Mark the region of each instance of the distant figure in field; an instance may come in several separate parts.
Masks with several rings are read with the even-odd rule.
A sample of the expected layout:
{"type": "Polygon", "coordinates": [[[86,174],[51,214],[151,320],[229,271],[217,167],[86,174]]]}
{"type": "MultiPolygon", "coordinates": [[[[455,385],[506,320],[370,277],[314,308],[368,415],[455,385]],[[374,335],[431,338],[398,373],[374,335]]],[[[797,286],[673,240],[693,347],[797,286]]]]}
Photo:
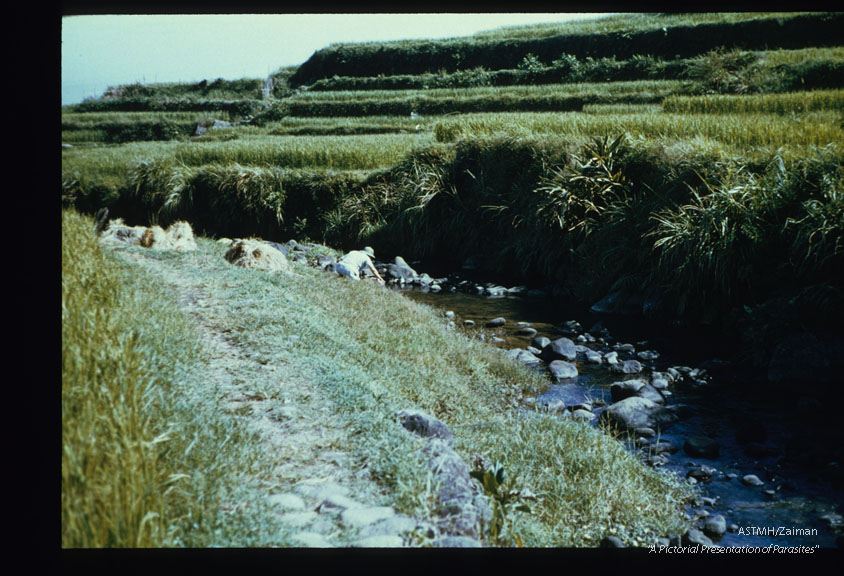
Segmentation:
{"type": "Polygon", "coordinates": [[[348,253],[341,258],[335,265],[335,271],[340,275],[355,280],[359,280],[362,272],[368,269],[382,284],[385,282],[375,267],[371,259],[374,255],[374,250],[370,247],[365,247],[362,251],[355,250],[348,253]]]}

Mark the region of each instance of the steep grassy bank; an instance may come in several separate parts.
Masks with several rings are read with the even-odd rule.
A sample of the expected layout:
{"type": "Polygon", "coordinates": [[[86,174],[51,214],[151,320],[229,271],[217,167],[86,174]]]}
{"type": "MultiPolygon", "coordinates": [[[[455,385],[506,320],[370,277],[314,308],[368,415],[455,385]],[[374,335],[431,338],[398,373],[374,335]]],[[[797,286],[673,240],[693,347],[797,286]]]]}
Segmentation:
{"type": "Polygon", "coordinates": [[[490,37],[459,38],[442,41],[410,41],[358,44],[337,44],[316,52],[290,79],[291,85],[298,86],[334,76],[367,76],[409,74],[413,75],[439,71],[452,71],[482,66],[488,70],[515,69],[528,54],[534,56],[538,62],[548,64],[566,54],[582,59],[608,57],[627,59],[635,55],[648,55],[667,58],[682,58],[696,56],[722,46],[733,46],[746,49],[798,48],[839,45],[842,17],[839,13],[823,14],[753,15],[709,15],[713,20],[695,23],[681,18],[669,21],[658,15],[643,17],[637,21],[622,22],[618,30],[601,32],[570,30],[552,36],[490,37]]]}
{"type": "MultiPolygon", "coordinates": [[[[616,441],[592,427],[538,413],[521,418],[511,412],[523,392],[540,389],[545,379],[507,358],[503,352],[450,330],[435,312],[374,284],[352,282],[297,264],[293,276],[232,267],[222,256],[225,247],[201,238],[196,253],[148,253],[139,248],[121,249],[137,258],[153,258],[190,283],[201,285],[217,303],[216,317],[234,319],[226,328],[227,337],[263,366],[274,366],[289,378],[303,378],[320,387],[349,431],[338,447],[356,456],[347,474],[357,474],[364,465],[399,511],[424,519],[431,516],[435,489],[420,452],[421,440],[407,433],[391,416],[399,409],[420,408],[443,420],[454,430],[456,449],[470,463],[476,452],[505,466],[508,489],[531,490],[538,498],[530,501],[531,512],[511,510],[504,534],[487,544],[539,546],[592,546],[611,533],[631,544],[650,544],[657,536],[686,529],[681,503],[687,492],[671,477],[642,465],[616,441]]],[[[254,450],[249,438],[237,434],[239,417],[207,406],[186,406],[186,387],[201,387],[202,350],[187,355],[185,347],[191,340],[166,293],[139,289],[157,282],[130,265],[119,278],[104,284],[81,263],[94,258],[107,274],[109,257],[101,256],[90,231],[93,221],[65,212],[67,266],[63,273],[63,428],[63,518],[68,546],[133,546],[138,538],[77,539],[75,525],[106,532],[111,522],[100,513],[115,508],[109,503],[85,505],[93,493],[130,498],[121,487],[137,485],[164,502],[140,510],[131,524],[137,525],[151,508],[160,527],[156,537],[139,541],[141,545],[250,546],[285,543],[240,476],[246,469],[259,478],[273,468],[273,455],[254,450]],[[102,444],[92,444],[91,426],[104,426],[118,406],[134,406],[133,421],[145,421],[137,446],[150,451],[146,467],[119,460],[116,468],[98,464],[125,453],[133,435],[96,433],[102,444]],[[104,361],[108,370],[96,371],[96,360],[131,333],[130,345],[140,348],[142,377],[123,379],[121,353],[104,361]],[[136,404],[105,397],[78,413],[78,398],[95,397],[104,387],[144,397],[136,404]],[[231,500],[247,504],[241,513],[219,525],[220,507],[231,500]],[[163,481],[158,495],[144,475],[152,470],[157,476],[183,482],[171,492],[163,481]],[[87,466],[80,468],[70,456],[87,451],[87,466]],[[150,382],[149,388],[132,389],[130,382],[150,382]],[[176,327],[188,342],[169,337],[176,327]],[[167,439],[151,440],[166,429],[167,439]],[[134,297],[148,307],[135,308],[134,297]]],[[[252,392],[283,406],[284,399],[269,381],[252,392]]],[[[254,374],[234,374],[234,378],[249,381],[254,374]]]]}

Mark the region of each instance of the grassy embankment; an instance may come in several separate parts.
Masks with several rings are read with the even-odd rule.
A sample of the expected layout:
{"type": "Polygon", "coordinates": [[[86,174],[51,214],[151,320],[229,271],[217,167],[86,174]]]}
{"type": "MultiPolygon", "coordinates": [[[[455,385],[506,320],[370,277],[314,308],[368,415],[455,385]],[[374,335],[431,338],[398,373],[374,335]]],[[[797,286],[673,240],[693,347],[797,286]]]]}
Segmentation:
{"type": "MultiPolygon", "coordinates": [[[[199,239],[199,252],[183,254],[148,253],[205,287],[220,303],[219,318],[232,318],[229,328],[232,340],[265,362],[318,383],[352,431],[343,444],[388,492],[397,510],[429,519],[434,487],[419,450],[424,442],[405,432],[391,417],[396,410],[415,407],[429,411],[453,428],[457,450],[469,461],[476,452],[504,465],[508,489],[528,489],[538,495],[529,512],[509,511],[506,531],[495,544],[515,545],[517,536],[525,546],[590,546],[609,533],[642,545],[669,531],[682,531],[685,525],[681,503],[686,490],[664,473],[644,467],[615,440],[589,426],[538,413],[518,416],[511,411],[522,393],[540,388],[544,380],[497,350],[450,330],[434,311],[372,284],[343,282],[339,278],[297,264],[294,276],[234,268],[222,258],[223,248],[211,240],[199,239]]],[[[259,452],[255,439],[244,435],[243,416],[215,409],[214,390],[203,390],[202,355],[190,325],[157,280],[101,251],[91,231],[93,220],[63,211],[63,375],[62,546],[226,546],[285,545],[285,533],[256,498],[255,482],[271,468],[273,455],[259,452]],[[245,504],[223,519],[220,507],[223,502],[245,504]]],[[[254,392],[281,402],[277,388],[267,386],[254,392]]]]}

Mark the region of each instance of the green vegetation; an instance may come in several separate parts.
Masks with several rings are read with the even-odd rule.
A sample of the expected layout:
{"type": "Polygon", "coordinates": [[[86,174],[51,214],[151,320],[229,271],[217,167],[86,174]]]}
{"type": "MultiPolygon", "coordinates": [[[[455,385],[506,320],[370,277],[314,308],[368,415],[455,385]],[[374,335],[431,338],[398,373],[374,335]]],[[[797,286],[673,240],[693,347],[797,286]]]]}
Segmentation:
{"type": "MultiPolygon", "coordinates": [[[[62,206],[91,214],[103,206],[129,223],[166,225],[181,218],[205,236],[312,239],[339,249],[372,245],[378,253],[459,266],[469,256],[481,256],[493,271],[563,287],[584,304],[612,293],[658,302],[654,314],[665,322],[717,324],[752,364],[766,367],[780,334],[797,331],[826,332],[844,321],[844,168],[844,50],[840,38],[842,14],[736,14],[628,15],[572,24],[508,29],[464,39],[330,46],[301,66],[275,72],[272,96],[264,100],[262,80],[112,88],[104,98],[62,109],[62,173],[62,206]],[[226,120],[233,126],[191,137],[198,123],[226,120]]],[[[238,322],[238,341],[283,362],[290,375],[318,383],[349,427],[361,432],[345,444],[389,491],[396,508],[423,518],[430,514],[430,486],[414,440],[397,427],[390,414],[408,406],[429,410],[455,430],[457,450],[469,460],[477,452],[505,467],[505,483],[489,490],[501,505],[492,540],[504,545],[591,546],[610,533],[640,544],[679,526],[680,489],[664,477],[636,464],[621,445],[590,429],[540,413],[517,417],[508,411],[522,393],[539,387],[538,378],[489,349],[446,330],[432,312],[368,284],[342,283],[304,267],[288,278],[233,269],[212,240],[200,239],[199,253],[156,257],[213,290],[238,322]],[[521,511],[509,496],[525,488],[539,497],[521,511]],[[338,367],[338,354],[356,360],[338,367]],[[279,341],[300,334],[294,346],[279,341]]],[[[249,442],[235,424],[178,396],[196,377],[183,370],[203,355],[162,292],[148,290],[156,281],[101,254],[87,230],[92,222],[71,211],[63,213],[63,540],[66,546],[257,545],[277,543],[261,509],[222,522],[218,503],[246,496],[251,485],[232,470],[250,471],[249,442]],[[199,430],[218,425],[201,454],[186,448],[199,430]],[[226,434],[236,435],[244,454],[223,442],[226,434]],[[127,413],[110,409],[122,393],[127,413]],[[117,495],[112,479],[132,486],[117,495]],[[163,436],[170,421],[185,429],[163,436]]]]}
{"type": "MultiPolygon", "coordinates": [[[[508,511],[508,528],[499,535],[500,545],[515,545],[517,536],[525,546],[589,546],[612,532],[632,543],[649,543],[662,534],[686,528],[681,503],[689,493],[668,475],[644,467],[614,439],[592,427],[538,413],[524,418],[510,413],[521,395],[544,387],[543,377],[508,359],[503,352],[449,330],[436,312],[373,284],[345,282],[314,269],[298,266],[294,275],[269,274],[233,267],[222,258],[224,247],[201,238],[198,253],[153,255],[219,300],[218,318],[238,318],[228,329],[235,343],[283,370],[286,378],[306,378],[326,394],[335,412],[352,431],[338,448],[350,451],[385,489],[399,511],[429,519],[431,512],[429,473],[419,451],[423,441],[406,433],[391,416],[398,410],[413,407],[428,411],[447,423],[454,431],[456,447],[467,461],[476,453],[507,463],[509,488],[533,491],[538,496],[530,510],[508,511]]],[[[193,394],[177,401],[172,397],[202,375],[185,369],[202,358],[202,349],[180,358],[186,344],[194,342],[163,292],[151,309],[172,318],[161,326],[158,314],[139,314],[131,299],[135,284],[123,289],[124,277],[103,284],[75,259],[65,271],[66,330],[85,329],[93,341],[71,332],[64,333],[64,358],[90,357],[85,368],[95,375],[98,351],[115,349],[117,354],[97,378],[87,379],[66,367],[62,394],[67,403],[83,394],[96,395],[103,385],[147,399],[161,393],[160,402],[137,402],[135,419],[145,421],[149,430],[137,445],[158,451],[146,456],[164,467],[184,451],[181,442],[219,442],[236,427],[238,419],[218,410],[215,423],[212,404],[192,415],[157,411],[180,409],[193,394]],[[122,378],[123,346],[140,348],[145,377],[122,378]],[[170,429],[167,439],[149,443],[171,419],[189,428],[199,421],[217,433],[201,438],[183,429],[170,429]],[[119,330],[124,321],[139,332],[135,338],[108,337],[112,314],[120,316],[112,330],[119,330]],[[125,318],[123,314],[144,316],[158,331],[153,334],[125,318]],[[89,311],[85,321],[72,321],[71,310],[89,311]],[[84,276],[87,290],[67,284],[84,276]],[[78,294],[92,303],[81,307],[70,294],[78,294]],[[155,391],[126,385],[147,382],[155,391]],[[151,356],[153,350],[167,356],[151,356]]],[[[183,474],[181,490],[158,494],[166,504],[180,494],[174,506],[187,503],[194,482],[205,477],[202,488],[209,496],[195,501],[214,508],[208,498],[232,479],[205,461],[231,457],[229,474],[243,473],[238,454],[254,449],[247,438],[237,437],[235,446],[198,445],[188,452],[195,456],[158,475],[183,474]]],[[[163,538],[191,522],[182,517],[182,510],[157,507],[160,540],[140,540],[140,545],[258,545],[262,542],[232,529],[205,541],[204,526],[216,522],[206,518],[198,534],[182,535],[182,540],[163,538]]],[[[76,419],[70,406],[63,408],[66,454],[91,445],[85,424],[102,422],[93,414],[111,414],[114,400],[107,396],[76,419]]],[[[65,227],[76,232],[62,243],[68,258],[98,258],[97,270],[111,259],[101,255],[90,231],[93,222],[65,212],[65,227]]],[[[101,518],[66,495],[63,484],[63,525],[68,532],[66,545],[131,546],[136,540],[75,541],[69,530],[75,520],[99,527],[101,518]]],[[[72,473],[69,463],[67,476],[108,489],[114,479],[111,468],[89,468],[72,473]]],[[[141,476],[152,468],[120,463],[119,477],[145,488],[151,484],[141,476]]],[[[249,527],[266,535],[267,519],[258,510],[249,527]]],[[[259,391],[267,398],[280,398],[271,386],[259,391]]],[[[103,436],[103,450],[121,454],[103,436]]],[[[130,445],[129,435],[115,436],[130,445]]],[[[134,266],[131,273],[146,278],[134,266]]]]}
{"type": "MultiPolygon", "coordinates": [[[[844,90],[820,90],[805,93],[768,94],[747,96],[721,95],[697,96],[692,97],[672,96],[663,100],[663,110],[666,112],[684,114],[747,114],[751,113],[790,114],[812,112],[823,110],[839,111],[844,109],[844,90]]],[[[748,122],[754,119],[750,116],[748,122]]]]}
{"type": "Polygon", "coordinates": [[[159,287],[159,281],[135,267],[130,268],[99,248],[93,229],[93,219],[63,209],[62,216],[62,482],[61,490],[62,546],[69,548],[129,547],[249,545],[285,544],[285,532],[254,496],[253,477],[260,475],[274,456],[264,452],[242,423],[221,408],[217,389],[200,380],[195,367],[206,361],[207,351],[198,348],[196,335],[173,301],[173,295],[159,287]],[[235,501],[243,503],[227,512],[223,509],[235,501]]]}
{"type": "Polygon", "coordinates": [[[789,49],[839,45],[842,16],[836,13],[794,14],[786,15],[737,15],[708,22],[674,17],[665,20],[660,16],[649,16],[638,19],[640,27],[633,24],[612,32],[572,32],[543,37],[528,37],[514,38],[485,36],[437,41],[412,41],[333,45],[317,52],[297,70],[290,80],[291,85],[299,86],[335,76],[369,77],[379,75],[420,74],[443,71],[467,70],[482,67],[488,70],[516,69],[529,54],[546,66],[563,55],[571,55],[579,59],[612,57],[625,60],[637,55],[648,55],[659,58],[687,58],[700,55],[722,46],[733,46],[748,50],[757,50],[778,48],[789,49]]]}

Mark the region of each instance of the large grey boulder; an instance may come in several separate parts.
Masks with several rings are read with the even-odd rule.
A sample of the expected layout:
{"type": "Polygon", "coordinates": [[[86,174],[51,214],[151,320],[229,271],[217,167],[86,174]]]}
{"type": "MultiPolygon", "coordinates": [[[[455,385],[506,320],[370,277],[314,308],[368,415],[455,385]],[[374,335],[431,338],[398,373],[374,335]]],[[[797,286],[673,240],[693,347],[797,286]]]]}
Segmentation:
{"type": "Polygon", "coordinates": [[[543,357],[546,361],[561,360],[565,360],[571,362],[575,360],[577,353],[576,346],[573,341],[566,337],[562,337],[551,342],[543,350],[543,357]]]}
{"type": "Polygon", "coordinates": [[[525,364],[535,364],[541,362],[540,358],[536,357],[533,353],[528,350],[522,349],[512,349],[507,352],[507,356],[512,359],[519,361],[525,364]]]}
{"type": "Polygon", "coordinates": [[[634,396],[615,403],[601,413],[600,419],[601,423],[608,424],[621,430],[634,430],[638,428],[651,428],[655,429],[674,420],[675,416],[661,405],[645,398],[634,396]]]}
{"type": "Polygon", "coordinates": [[[561,360],[554,360],[549,365],[549,369],[554,380],[557,381],[566,379],[575,378],[579,375],[576,367],[574,364],[561,360]]]}
{"type": "Polygon", "coordinates": [[[635,360],[625,360],[625,361],[616,363],[611,365],[610,369],[612,372],[624,374],[637,374],[643,371],[643,367],[639,361],[635,360]]]}

